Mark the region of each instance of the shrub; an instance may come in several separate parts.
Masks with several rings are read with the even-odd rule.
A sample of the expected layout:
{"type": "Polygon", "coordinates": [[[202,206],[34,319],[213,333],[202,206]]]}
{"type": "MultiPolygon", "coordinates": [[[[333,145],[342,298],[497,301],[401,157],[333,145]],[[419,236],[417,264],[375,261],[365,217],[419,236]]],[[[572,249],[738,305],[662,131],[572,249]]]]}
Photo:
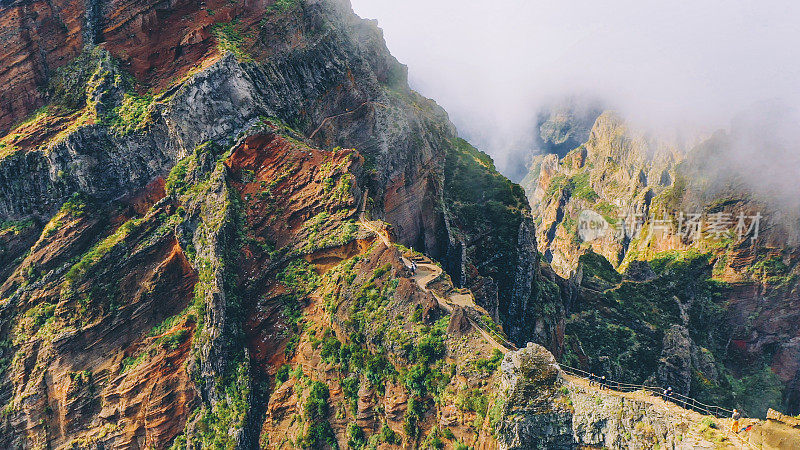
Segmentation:
{"type": "Polygon", "coordinates": [[[336,363],[340,362],[340,352],[342,345],[340,341],[334,336],[332,331],[326,329],[321,344],[321,351],[320,353],[323,360],[329,363],[336,363]]]}
{"type": "Polygon", "coordinates": [[[404,433],[413,439],[416,439],[419,435],[419,428],[418,424],[424,412],[424,406],[421,400],[415,396],[409,399],[403,425],[404,433]]]}
{"type": "Polygon", "coordinates": [[[288,380],[291,370],[291,365],[285,364],[280,367],[276,373],[275,377],[276,381],[276,385],[279,385],[284,382],[288,380]]]}
{"type": "Polygon", "coordinates": [[[358,375],[351,375],[341,380],[341,387],[346,400],[347,400],[350,405],[353,412],[355,412],[357,405],[358,396],[358,392],[360,384],[359,380],[358,375]]]}
{"type": "Polygon", "coordinates": [[[296,259],[291,263],[279,274],[277,278],[292,291],[299,295],[306,296],[316,289],[320,283],[320,278],[314,270],[313,266],[302,259],[296,259]]]}
{"type": "Polygon", "coordinates": [[[484,393],[479,389],[468,389],[464,388],[456,395],[455,402],[455,406],[462,411],[467,411],[476,412],[480,417],[484,417],[486,415],[488,408],[488,399],[484,393]]]}
{"type": "Polygon", "coordinates": [[[347,427],[347,431],[346,432],[348,440],[348,447],[352,449],[360,449],[364,447],[367,443],[365,435],[363,429],[354,422],[350,422],[347,427]]]}
{"type": "Polygon", "coordinates": [[[267,8],[270,13],[284,13],[292,10],[296,8],[299,4],[299,0],[277,0],[267,8]]]}
{"type": "Polygon", "coordinates": [[[328,407],[329,391],[327,385],[318,381],[311,382],[311,388],[304,404],[303,408],[306,419],[309,425],[303,440],[305,446],[312,448],[322,448],[324,443],[335,448],[336,445],[336,438],[330,424],[327,419],[328,413],[328,407]]]}
{"type": "Polygon", "coordinates": [[[377,279],[381,277],[388,272],[391,268],[392,267],[390,263],[386,263],[386,264],[380,267],[375,269],[373,272],[373,279],[377,279]]]}
{"type": "Polygon", "coordinates": [[[229,53],[233,53],[237,59],[243,62],[248,62],[252,61],[252,57],[243,50],[244,41],[244,37],[239,30],[237,21],[233,21],[228,23],[217,23],[212,29],[212,33],[217,41],[217,48],[220,53],[224,54],[229,53]]]}
{"type": "Polygon", "coordinates": [[[165,184],[165,190],[166,194],[180,196],[186,191],[187,187],[185,179],[188,172],[189,163],[192,157],[190,156],[180,160],[172,169],[168,175],[165,184]]]}
{"type": "Polygon", "coordinates": [[[437,332],[425,336],[421,339],[414,352],[415,354],[415,359],[423,364],[429,364],[439,359],[444,356],[446,349],[444,341],[444,336],[437,332]]]}
{"type": "Polygon", "coordinates": [[[493,349],[491,358],[480,358],[474,361],[473,364],[476,369],[488,372],[492,372],[496,370],[499,366],[503,358],[503,353],[498,349],[493,349]]]}
{"type": "Polygon", "coordinates": [[[379,440],[380,442],[389,444],[390,445],[401,445],[401,440],[397,433],[385,423],[384,423],[380,431],[379,440]]]}
{"type": "Polygon", "coordinates": [[[105,120],[112,130],[121,135],[125,135],[142,130],[146,127],[150,120],[150,108],[154,100],[152,95],[140,95],[133,93],[125,93],[123,99],[122,104],[113,110],[105,120]]]}
{"type": "Polygon", "coordinates": [[[165,348],[173,350],[177,349],[180,345],[180,344],[184,342],[188,336],[188,330],[184,329],[180,329],[173,333],[165,336],[161,338],[157,341],[165,348]]]}
{"type": "Polygon", "coordinates": [[[710,428],[713,429],[717,429],[718,427],[715,421],[710,417],[704,417],[701,422],[701,425],[702,429],[706,429],[710,428]]]}

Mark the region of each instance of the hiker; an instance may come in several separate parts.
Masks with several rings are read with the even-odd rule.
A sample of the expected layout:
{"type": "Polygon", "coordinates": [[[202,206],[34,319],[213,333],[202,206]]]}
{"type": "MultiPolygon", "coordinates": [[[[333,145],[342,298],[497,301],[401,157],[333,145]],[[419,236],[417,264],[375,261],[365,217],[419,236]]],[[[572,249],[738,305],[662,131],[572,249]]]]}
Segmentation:
{"type": "Polygon", "coordinates": [[[596,380],[596,375],[592,372],[589,376],[589,385],[591,386],[595,384],[596,380]]]}
{"type": "Polygon", "coordinates": [[[662,397],[664,401],[668,401],[672,395],[672,391],[673,391],[671,386],[669,386],[665,388],[662,393],[662,397]]]}
{"type": "Polygon", "coordinates": [[[739,430],[739,421],[741,417],[741,415],[736,408],[735,410],[734,408],[732,416],[733,421],[732,426],[732,430],[733,432],[738,434],[739,430]]]}
{"type": "Polygon", "coordinates": [[[607,388],[606,383],[606,376],[604,375],[600,377],[600,390],[602,390],[605,388],[607,388]]]}

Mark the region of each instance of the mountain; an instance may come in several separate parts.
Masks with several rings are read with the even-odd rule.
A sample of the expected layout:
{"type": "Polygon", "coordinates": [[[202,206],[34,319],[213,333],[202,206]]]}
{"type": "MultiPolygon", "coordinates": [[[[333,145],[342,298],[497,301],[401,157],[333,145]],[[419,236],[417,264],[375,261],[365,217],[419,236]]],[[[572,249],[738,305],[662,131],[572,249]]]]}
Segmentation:
{"type": "MultiPolygon", "coordinates": [[[[551,448],[732,443],[728,422],[710,417],[662,418],[657,408],[679,408],[652,396],[606,391],[564,372],[556,361],[584,364],[568,333],[570,313],[604,283],[602,263],[593,282],[560,277],[538,252],[534,217],[524,191],[497,171],[491,158],[459,138],[444,109],[408,88],[406,69],[391,56],[375,23],[358,18],[345,0],[121,2],[14,0],[0,3],[0,61],[0,275],[0,448],[551,448]]],[[[752,435],[767,440],[794,433],[791,419],[774,413],[769,421],[757,421],[752,435]]]]}
{"type": "Polygon", "coordinates": [[[673,386],[680,391],[712,403],[736,406],[755,416],[769,404],[798,412],[798,366],[797,352],[798,258],[798,211],[779,190],[755,181],[738,161],[746,161],[740,150],[745,136],[750,138],[748,151],[780,165],[775,146],[753,138],[752,123],[764,134],[763,122],[737,122],[731,131],[720,131],[689,148],[638,131],[617,114],[607,111],[597,117],[586,141],[564,155],[538,154],[523,184],[533,207],[539,249],[556,272],[578,284],[578,294],[565,313],[565,361],[600,372],[612,372],[622,378],[673,386]]]}
{"type": "Polygon", "coordinates": [[[573,97],[541,107],[536,118],[535,148],[540,152],[546,154],[555,154],[562,157],[585,142],[588,138],[595,120],[604,110],[602,101],[581,97],[573,97]]]}
{"type": "MultiPolygon", "coordinates": [[[[356,17],[346,2],[333,1],[224,2],[163,4],[137,1],[113,3],[26,2],[5,3],[0,11],[5,37],[3,73],[3,102],[0,170],[3,331],[2,446],[254,446],[260,441],[282,446],[283,439],[314,445],[364,433],[347,425],[355,420],[371,434],[392,442],[417,442],[432,432],[431,414],[456,400],[438,401],[443,389],[490,392],[486,379],[498,360],[476,329],[502,333],[495,322],[502,322],[516,342],[527,342],[534,323],[542,340],[556,340],[555,318],[537,314],[529,305],[545,300],[560,305],[559,291],[544,299],[530,211],[522,189],[498,174],[490,158],[458,138],[443,109],[407,88],[406,69],[390,55],[375,24],[356,17]],[[445,314],[425,285],[414,282],[400,255],[415,255],[407,247],[436,259],[447,272],[436,279],[446,294],[470,287],[469,302],[460,297],[459,313],[445,314]],[[445,333],[449,321],[467,337],[465,342],[445,333]],[[462,357],[467,350],[484,377],[463,376],[476,368],[462,357]],[[388,247],[377,235],[392,236],[388,247]]],[[[457,438],[467,440],[472,425],[464,425],[457,438]]]]}

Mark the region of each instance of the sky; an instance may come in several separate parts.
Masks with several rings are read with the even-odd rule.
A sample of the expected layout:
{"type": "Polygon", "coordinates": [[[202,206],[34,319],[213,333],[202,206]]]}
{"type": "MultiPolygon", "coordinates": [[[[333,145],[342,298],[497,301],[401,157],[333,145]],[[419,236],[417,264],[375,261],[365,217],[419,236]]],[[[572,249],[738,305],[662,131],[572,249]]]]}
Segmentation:
{"type": "Polygon", "coordinates": [[[351,0],[355,11],[364,18],[377,19],[392,54],[409,67],[411,87],[442,104],[463,136],[494,157],[502,171],[519,162],[508,155],[530,150],[536,113],[544,105],[568,96],[585,96],[600,99],[638,126],[654,132],[670,133],[677,130],[707,131],[727,127],[733,117],[763,100],[778,100],[792,106],[800,106],[800,1],[695,0],[691,1],[607,0],[538,1],[534,0],[351,0]]]}

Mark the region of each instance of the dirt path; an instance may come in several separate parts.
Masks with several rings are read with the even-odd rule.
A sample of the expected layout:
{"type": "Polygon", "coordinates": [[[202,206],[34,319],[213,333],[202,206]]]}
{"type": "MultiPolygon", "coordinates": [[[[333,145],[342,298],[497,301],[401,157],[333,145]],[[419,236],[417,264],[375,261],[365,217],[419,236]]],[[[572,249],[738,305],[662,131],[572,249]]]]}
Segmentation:
{"type": "MultiPolygon", "coordinates": [[[[471,293],[465,293],[455,288],[445,299],[427,286],[443,274],[443,269],[426,257],[411,257],[413,261],[404,256],[400,256],[406,267],[410,268],[415,265],[416,269],[412,277],[420,289],[433,295],[442,309],[452,314],[455,306],[466,308],[472,308],[476,310],[483,310],[476,303],[471,293]]],[[[484,338],[491,346],[505,353],[512,349],[508,344],[499,341],[490,333],[486,330],[483,324],[467,317],[471,324],[484,338]]],[[[364,220],[362,211],[359,220],[359,225],[376,234],[388,248],[392,245],[391,241],[384,230],[379,229],[374,222],[364,220]]]]}
{"type": "MultiPolygon", "coordinates": [[[[428,288],[428,285],[435,280],[443,273],[443,269],[426,258],[418,258],[414,261],[416,264],[416,269],[413,278],[421,289],[432,294],[441,308],[452,314],[456,306],[464,308],[472,308],[476,310],[482,310],[475,302],[474,298],[471,293],[464,293],[459,290],[455,289],[445,298],[428,288]]],[[[479,331],[486,341],[494,348],[499,350],[504,354],[512,349],[504,343],[499,342],[492,334],[485,330],[484,325],[467,316],[467,318],[472,326],[479,331]]]]}
{"type": "Polygon", "coordinates": [[[359,219],[359,225],[360,225],[376,234],[383,242],[388,248],[392,246],[391,242],[387,236],[386,236],[384,231],[378,229],[372,222],[366,221],[362,219],[359,219]]]}
{"type": "MultiPolygon", "coordinates": [[[[679,416],[683,418],[688,422],[695,424],[699,424],[708,417],[699,413],[681,407],[672,402],[666,401],[660,397],[649,392],[645,391],[622,392],[611,389],[605,389],[601,390],[595,385],[591,385],[587,379],[563,373],[565,379],[574,385],[579,386],[587,390],[612,395],[616,397],[629,399],[652,404],[659,409],[667,416],[679,416]]],[[[718,428],[714,431],[728,438],[730,446],[725,448],[747,449],[756,448],[740,435],[730,431],[732,424],[732,419],[714,418],[714,422],[718,424],[718,428]]],[[[743,427],[752,422],[744,418],[741,422],[743,427]]]]}
{"type": "MultiPolygon", "coordinates": [[[[443,273],[443,269],[425,257],[412,257],[413,261],[402,255],[402,262],[409,268],[416,264],[416,269],[412,277],[416,283],[423,291],[431,293],[437,301],[440,307],[450,314],[454,312],[454,306],[479,309],[471,293],[465,293],[455,288],[445,299],[427,286],[443,273]]],[[[624,398],[651,403],[669,415],[677,415],[683,417],[690,422],[699,424],[706,416],[693,411],[682,408],[674,403],[665,401],[659,397],[644,391],[625,392],[603,389],[604,393],[624,398]]],[[[719,425],[718,431],[726,436],[734,448],[740,448],[744,449],[755,448],[741,436],[730,431],[731,419],[714,419],[719,425]]],[[[504,343],[500,342],[479,323],[467,316],[471,324],[493,348],[498,349],[504,354],[513,349],[504,343]]],[[[361,217],[359,224],[377,235],[388,248],[392,244],[385,231],[375,226],[375,222],[364,221],[361,217]]],[[[588,380],[564,373],[565,378],[574,384],[582,386],[586,389],[600,391],[597,387],[589,384],[588,380]]]]}
{"type": "Polygon", "coordinates": [[[387,106],[383,104],[376,102],[370,101],[366,101],[351,110],[346,110],[345,112],[324,118],[320,124],[312,133],[309,137],[309,139],[313,139],[316,134],[330,121],[334,119],[354,113],[369,104],[380,106],[387,109],[387,106]]]}

